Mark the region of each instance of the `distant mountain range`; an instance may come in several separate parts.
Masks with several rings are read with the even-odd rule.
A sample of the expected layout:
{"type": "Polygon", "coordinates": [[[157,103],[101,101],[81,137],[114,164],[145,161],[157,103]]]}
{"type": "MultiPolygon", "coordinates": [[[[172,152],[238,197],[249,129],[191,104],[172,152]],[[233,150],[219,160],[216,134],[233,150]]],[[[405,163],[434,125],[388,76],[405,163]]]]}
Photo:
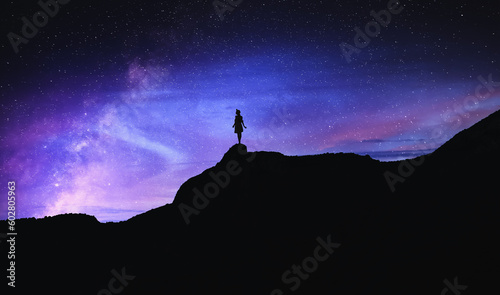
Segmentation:
{"type": "MultiPolygon", "coordinates": [[[[188,180],[180,187],[174,202],[136,216],[124,222],[100,224],[92,215],[68,214],[40,219],[22,219],[17,221],[16,252],[16,289],[9,287],[9,291],[38,294],[344,294],[495,294],[500,275],[499,235],[500,223],[500,200],[496,183],[499,179],[500,155],[500,110],[459,133],[431,154],[409,160],[394,162],[380,162],[369,157],[343,153],[306,156],[285,156],[276,152],[248,152],[245,145],[232,146],[215,166],[188,180]]],[[[1,253],[8,253],[8,244],[1,242],[1,253]]],[[[7,229],[6,221],[1,221],[1,228],[7,229]]]]}

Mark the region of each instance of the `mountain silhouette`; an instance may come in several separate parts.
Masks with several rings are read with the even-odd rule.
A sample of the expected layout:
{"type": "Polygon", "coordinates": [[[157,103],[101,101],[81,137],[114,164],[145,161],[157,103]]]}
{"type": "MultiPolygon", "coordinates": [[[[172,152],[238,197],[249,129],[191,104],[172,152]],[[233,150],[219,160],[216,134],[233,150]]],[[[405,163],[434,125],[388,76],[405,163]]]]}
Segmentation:
{"type": "MultiPolygon", "coordinates": [[[[189,179],[180,187],[173,202],[118,223],[99,223],[94,217],[81,214],[67,214],[39,219],[17,219],[16,268],[16,292],[25,290],[66,294],[433,294],[488,294],[495,290],[500,274],[498,231],[500,218],[496,181],[498,177],[500,133],[500,110],[459,133],[431,154],[409,160],[393,162],[380,162],[369,157],[348,153],[326,154],[306,156],[286,156],[277,152],[248,152],[246,146],[238,144],[231,147],[216,165],[189,179]]],[[[2,221],[0,227],[7,228],[6,222],[2,221]]]]}

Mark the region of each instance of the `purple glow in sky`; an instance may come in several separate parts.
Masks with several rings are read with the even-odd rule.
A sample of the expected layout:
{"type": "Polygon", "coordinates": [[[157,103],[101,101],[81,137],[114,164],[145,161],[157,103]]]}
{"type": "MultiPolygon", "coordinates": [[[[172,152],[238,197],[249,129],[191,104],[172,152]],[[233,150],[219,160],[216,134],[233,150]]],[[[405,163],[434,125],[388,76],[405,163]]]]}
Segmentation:
{"type": "MultiPolygon", "coordinates": [[[[355,27],[363,27],[371,21],[370,12],[385,9],[387,1],[244,1],[221,21],[209,1],[154,1],[150,5],[128,1],[92,1],[83,3],[70,1],[26,44],[21,44],[16,54],[6,37],[10,31],[20,34],[23,16],[30,16],[40,9],[35,2],[2,3],[2,55],[0,89],[2,116],[0,139],[2,182],[16,181],[17,217],[40,217],[66,213],[87,213],[102,221],[120,221],[172,201],[179,186],[189,178],[214,165],[237,140],[232,128],[236,108],[240,109],[246,125],[242,141],[251,150],[277,151],[287,155],[300,155],[330,152],[351,152],[370,155],[379,160],[398,160],[429,153],[461,130],[473,124],[500,108],[499,34],[498,29],[499,3],[473,4],[462,1],[419,2],[401,1],[404,9],[348,62],[343,55],[339,44],[346,42],[354,45],[355,27]]],[[[0,201],[0,218],[6,219],[6,201],[0,201]]]]}

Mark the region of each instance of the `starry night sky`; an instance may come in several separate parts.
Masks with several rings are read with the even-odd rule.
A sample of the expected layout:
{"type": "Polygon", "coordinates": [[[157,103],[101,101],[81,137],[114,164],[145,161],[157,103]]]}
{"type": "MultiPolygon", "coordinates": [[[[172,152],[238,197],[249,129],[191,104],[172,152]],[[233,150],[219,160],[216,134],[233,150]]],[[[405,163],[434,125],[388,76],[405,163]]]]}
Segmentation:
{"type": "MultiPolygon", "coordinates": [[[[403,159],[431,152],[459,131],[470,126],[500,108],[499,31],[500,1],[401,1],[402,9],[383,25],[374,25],[370,12],[386,10],[391,1],[245,0],[227,1],[239,5],[218,15],[211,1],[70,1],[46,19],[38,17],[41,28],[23,43],[13,46],[8,37],[11,32],[22,37],[23,16],[32,21],[40,6],[34,1],[4,1],[0,4],[1,38],[0,72],[1,128],[0,134],[1,174],[6,199],[7,181],[16,181],[17,217],[39,217],[64,213],[88,213],[103,221],[119,221],[171,202],[179,186],[187,179],[214,165],[237,140],[232,128],[236,108],[240,109],[246,125],[242,141],[251,150],[273,150],[290,156],[331,152],[353,152],[385,161],[403,159]]],[[[0,202],[0,219],[6,216],[6,200],[0,202]]]]}

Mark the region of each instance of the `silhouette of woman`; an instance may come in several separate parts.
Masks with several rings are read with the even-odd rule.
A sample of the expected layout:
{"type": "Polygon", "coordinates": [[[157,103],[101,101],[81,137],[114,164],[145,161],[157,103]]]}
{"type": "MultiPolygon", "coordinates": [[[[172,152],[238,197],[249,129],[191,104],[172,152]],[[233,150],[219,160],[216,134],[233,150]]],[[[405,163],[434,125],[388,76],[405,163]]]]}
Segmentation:
{"type": "Polygon", "coordinates": [[[247,128],[244,123],[243,121],[243,117],[240,114],[240,110],[236,109],[236,114],[234,123],[232,127],[234,127],[234,133],[237,133],[238,139],[238,143],[241,144],[241,134],[243,131],[243,127],[246,128],[247,128]]]}

